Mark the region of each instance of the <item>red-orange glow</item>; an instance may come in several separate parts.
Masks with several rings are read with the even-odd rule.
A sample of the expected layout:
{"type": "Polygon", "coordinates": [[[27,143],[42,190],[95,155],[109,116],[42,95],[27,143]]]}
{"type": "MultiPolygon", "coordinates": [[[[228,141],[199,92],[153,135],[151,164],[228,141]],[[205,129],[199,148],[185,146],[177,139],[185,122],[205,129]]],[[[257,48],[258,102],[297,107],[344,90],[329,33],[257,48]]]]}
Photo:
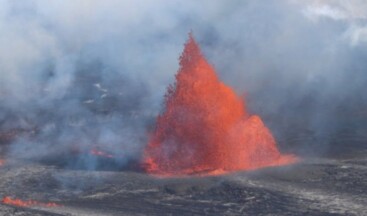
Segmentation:
{"type": "Polygon", "coordinates": [[[5,164],[5,160],[0,159],[0,166],[3,166],[5,164]]]}
{"type": "Polygon", "coordinates": [[[113,158],[115,157],[111,154],[109,154],[103,151],[95,149],[96,148],[94,148],[90,150],[90,154],[97,156],[108,158],[113,158]]]}
{"type": "Polygon", "coordinates": [[[52,202],[44,203],[43,203],[36,201],[32,200],[28,200],[24,201],[20,199],[12,199],[11,197],[7,196],[5,196],[2,200],[1,202],[5,204],[17,206],[22,207],[30,207],[34,206],[49,207],[58,207],[61,205],[52,202]]]}
{"type": "Polygon", "coordinates": [[[162,114],[158,116],[155,130],[151,135],[148,145],[145,151],[145,163],[147,172],[162,175],[208,174],[213,175],[239,170],[249,170],[267,166],[274,166],[292,163],[298,159],[292,155],[281,155],[277,148],[276,143],[270,131],[263,123],[260,117],[256,115],[251,115],[247,113],[244,100],[237,96],[231,88],[220,81],[217,76],[213,67],[207,62],[194,38],[190,35],[189,39],[180,58],[180,68],[176,76],[176,83],[169,87],[165,99],[165,109],[162,114]]]}

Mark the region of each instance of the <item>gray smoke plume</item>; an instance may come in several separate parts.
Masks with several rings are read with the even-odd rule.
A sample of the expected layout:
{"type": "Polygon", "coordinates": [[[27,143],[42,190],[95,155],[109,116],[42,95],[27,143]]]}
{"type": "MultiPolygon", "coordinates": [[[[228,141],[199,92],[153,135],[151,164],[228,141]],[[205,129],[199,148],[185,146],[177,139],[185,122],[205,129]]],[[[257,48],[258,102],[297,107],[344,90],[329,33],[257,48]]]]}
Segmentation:
{"type": "Polygon", "coordinates": [[[12,141],[8,154],[12,156],[39,159],[53,155],[68,155],[74,151],[78,156],[70,160],[70,166],[81,164],[91,169],[95,168],[96,160],[85,152],[95,147],[118,156],[114,159],[120,164],[140,158],[149,133],[160,110],[166,88],[173,80],[178,67],[178,59],[188,32],[192,30],[208,59],[216,68],[219,75],[226,84],[234,87],[237,93],[245,96],[251,112],[260,114],[274,133],[281,148],[299,151],[327,150],[334,142],[331,135],[357,124],[354,120],[366,115],[367,96],[365,92],[367,62],[367,6],[364,0],[340,1],[309,1],[279,0],[261,1],[251,0],[243,1],[145,0],[124,1],[112,0],[99,1],[95,0],[31,1],[5,0],[0,2],[0,131],[19,129],[27,132],[12,141]]]}

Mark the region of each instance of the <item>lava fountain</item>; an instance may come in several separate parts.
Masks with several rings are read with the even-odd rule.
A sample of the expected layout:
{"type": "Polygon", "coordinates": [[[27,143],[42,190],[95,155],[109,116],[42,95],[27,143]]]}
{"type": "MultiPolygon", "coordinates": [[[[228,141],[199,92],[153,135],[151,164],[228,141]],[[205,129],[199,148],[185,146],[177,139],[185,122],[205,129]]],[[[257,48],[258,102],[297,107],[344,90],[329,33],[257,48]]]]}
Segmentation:
{"type": "Polygon", "coordinates": [[[145,157],[146,171],[153,174],[164,175],[211,174],[219,174],[232,171],[257,169],[263,167],[289,164],[294,162],[298,159],[292,155],[282,155],[277,148],[276,143],[270,131],[263,123],[259,116],[247,114],[245,101],[236,95],[232,89],[219,80],[213,67],[207,62],[191,33],[180,58],[180,67],[174,85],[169,85],[165,98],[165,109],[158,117],[155,129],[150,136],[148,145],[145,150],[145,157]]]}

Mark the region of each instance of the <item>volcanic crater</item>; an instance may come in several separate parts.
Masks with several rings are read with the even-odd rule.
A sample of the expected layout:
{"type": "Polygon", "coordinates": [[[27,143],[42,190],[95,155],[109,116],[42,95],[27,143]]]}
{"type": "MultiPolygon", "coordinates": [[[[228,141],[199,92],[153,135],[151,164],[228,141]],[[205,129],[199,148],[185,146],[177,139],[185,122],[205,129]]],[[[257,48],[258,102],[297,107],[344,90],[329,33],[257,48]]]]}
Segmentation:
{"type": "MultiPolygon", "coordinates": [[[[361,124],[346,123],[339,134],[324,134],[325,140],[335,140],[335,150],[323,155],[303,155],[302,159],[291,154],[282,154],[277,143],[287,144],[295,142],[323,142],[309,131],[298,128],[292,131],[286,139],[275,139],[260,117],[247,113],[245,102],[234,93],[232,89],[221,82],[216,75],[213,67],[207,63],[194,39],[190,36],[180,60],[180,67],[175,84],[169,87],[163,110],[150,133],[140,160],[130,160],[122,165],[118,161],[119,155],[105,150],[100,146],[86,151],[76,148],[39,158],[7,157],[14,139],[20,138],[30,140],[37,136],[39,128],[16,128],[9,131],[0,131],[0,215],[7,215],[145,215],[367,215],[367,201],[366,192],[367,164],[365,144],[367,140],[367,116],[356,116],[361,124]],[[87,166],[74,166],[80,157],[94,160],[95,165],[92,170],[87,166]]],[[[106,112],[113,112],[112,108],[106,112]]]]}

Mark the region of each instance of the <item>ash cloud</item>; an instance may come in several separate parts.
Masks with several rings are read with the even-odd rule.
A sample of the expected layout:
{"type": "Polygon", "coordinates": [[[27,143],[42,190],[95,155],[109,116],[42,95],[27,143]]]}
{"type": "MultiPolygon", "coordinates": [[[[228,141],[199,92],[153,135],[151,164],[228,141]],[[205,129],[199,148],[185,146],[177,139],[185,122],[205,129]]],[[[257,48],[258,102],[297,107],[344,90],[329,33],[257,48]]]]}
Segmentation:
{"type": "MultiPolygon", "coordinates": [[[[366,82],[366,35],[367,18],[364,1],[308,1],[274,0],[263,2],[253,0],[245,1],[119,1],[115,0],[99,1],[18,1],[0,1],[0,131],[6,131],[19,128],[30,131],[12,141],[8,154],[13,156],[37,159],[74,150],[84,152],[96,146],[106,151],[121,155],[120,163],[139,158],[146,143],[148,133],[160,111],[166,87],[171,83],[178,68],[178,59],[188,32],[192,30],[209,61],[215,66],[220,77],[228,84],[234,87],[237,93],[245,95],[251,112],[260,114],[274,133],[281,147],[311,151],[328,150],[334,143],[330,135],[354,126],[359,114],[366,114],[367,97],[364,93],[366,82]],[[304,136],[299,141],[291,137],[304,136]]],[[[70,166],[82,163],[93,170],[96,162],[87,155],[77,156],[70,166]]]]}

